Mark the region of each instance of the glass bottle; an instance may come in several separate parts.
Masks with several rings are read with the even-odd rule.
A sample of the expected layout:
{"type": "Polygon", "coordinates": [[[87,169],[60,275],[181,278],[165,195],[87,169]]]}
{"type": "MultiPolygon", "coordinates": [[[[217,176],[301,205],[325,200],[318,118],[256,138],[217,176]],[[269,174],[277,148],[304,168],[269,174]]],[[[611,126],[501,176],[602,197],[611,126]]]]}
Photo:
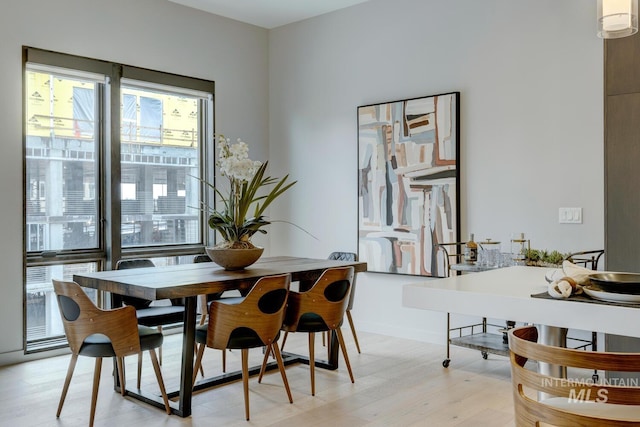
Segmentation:
{"type": "Polygon", "coordinates": [[[474,240],[474,234],[471,232],[469,241],[465,244],[464,253],[464,261],[469,264],[473,264],[477,261],[478,247],[477,243],[474,240]]]}

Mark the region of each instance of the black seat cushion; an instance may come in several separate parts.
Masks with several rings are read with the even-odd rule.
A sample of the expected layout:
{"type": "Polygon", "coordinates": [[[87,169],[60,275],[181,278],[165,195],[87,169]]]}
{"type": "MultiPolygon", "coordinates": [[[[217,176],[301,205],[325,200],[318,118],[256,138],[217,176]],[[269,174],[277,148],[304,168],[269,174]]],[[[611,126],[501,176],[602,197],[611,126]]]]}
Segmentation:
{"type": "Polygon", "coordinates": [[[123,304],[132,306],[137,309],[135,310],[141,309],[148,308],[152,302],[153,301],[141,298],[140,298],[128,296],[122,296],[121,298],[123,304]]]}
{"type": "Polygon", "coordinates": [[[200,325],[196,327],[195,335],[195,339],[197,343],[202,344],[206,344],[207,338],[207,332],[208,326],[209,325],[205,324],[204,325],[200,325]]]}
{"type": "Polygon", "coordinates": [[[317,332],[328,331],[329,329],[324,321],[321,316],[314,313],[304,313],[300,318],[298,323],[297,330],[299,332],[317,332]]]}
{"type": "MultiPolygon", "coordinates": [[[[92,357],[115,357],[115,353],[108,337],[102,334],[94,334],[87,337],[84,341],[79,353],[81,355],[92,357]]],[[[163,342],[163,337],[162,333],[155,329],[143,326],[138,326],[141,349],[143,351],[160,347],[163,342]]]]}
{"type": "MultiPolygon", "coordinates": [[[[314,313],[304,313],[300,318],[296,331],[299,332],[322,332],[330,330],[322,318],[322,317],[314,313]]],[[[338,326],[341,326],[343,321],[341,320],[338,326]]]]}
{"type": "Polygon", "coordinates": [[[263,346],[265,345],[259,337],[254,330],[246,327],[241,327],[234,329],[230,336],[227,344],[227,348],[234,349],[253,348],[263,346]]]}
{"type": "MultiPolygon", "coordinates": [[[[252,329],[244,327],[239,327],[234,330],[231,335],[227,344],[227,348],[232,349],[237,349],[261,347],[265,345],[256,333],[252,329]]],[[[208,331],[207,330],[207,324],[201,325],[196,328],[195,338],[197,343],[202,344],[206,344],[208,331]]],[[[276,342],[279,336],[279,331],[274,340],[276,342]]]]}
{"type": "Polygon", "coordinates": [[[147,308],[136,310],[136,314],[139,324],[142,325],[152,327],[174,323],[181,323],[184,319],[184,306],[172,306],[152,306],[147,308]]]}

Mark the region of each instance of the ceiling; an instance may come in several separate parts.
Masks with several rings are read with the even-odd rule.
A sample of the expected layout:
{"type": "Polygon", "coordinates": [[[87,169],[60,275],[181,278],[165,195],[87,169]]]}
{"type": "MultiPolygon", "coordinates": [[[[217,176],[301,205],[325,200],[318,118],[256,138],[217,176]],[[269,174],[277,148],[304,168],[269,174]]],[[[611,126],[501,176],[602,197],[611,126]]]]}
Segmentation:
{"type": "Polygon", "coordinates": [[[169,0],[169,1],[225,17],[270,29],[348,7],[368,1],[369,0],[169,0]]]}

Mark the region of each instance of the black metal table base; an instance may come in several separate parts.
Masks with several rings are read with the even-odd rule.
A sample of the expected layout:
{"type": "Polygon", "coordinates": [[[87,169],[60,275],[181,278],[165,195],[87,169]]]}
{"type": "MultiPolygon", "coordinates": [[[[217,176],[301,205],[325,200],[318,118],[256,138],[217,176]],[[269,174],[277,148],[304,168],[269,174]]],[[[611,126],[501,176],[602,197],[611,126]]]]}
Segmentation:
{"type": "MultiPolygon", "coordinates": [[[[197,380],[193,388],[194,392],[207,389],[237,381],[242,379],[242,371],[235,371],[216,376],[197,380]]],[[[159,395],[146,393],[142,390],[126,388],[125,392],[127,396],[144,402],[162,409],[165,408],[163,398],[159,395]]],[[[309,358],[300,355],[284,352],[282,354],[284,366],[286,366],[298,363],[309,365],[309,358]]],[[[175,390],[173,391],[167,391],[172,414],[185,417],[192,414],[185,414],[180,409],[178,403],[171,400],[179,397],[181,391],[175,390]]],[[[315,360],[315,366],[322,369],[335,370],[338,368],[337,364],[332,364],[328,361],[319,360],[315,360]]],[[[266,364],[266,371],[277,370],[279,365],[273,361],[266,364]]],[[[259,374],[261,366],[249,367],[249,375],[254,376],[259,374]]],[[[120,393],[120,388],[116,384],[115,390],[120,393]]]]}
{"type": "MultiPolygon", "coordinates": [[[[182,358],[179,390],[173,391],[167,391],[172,413],[181,417],[189,417],[192,412],[192,392],[235,381],[241,378],[241,371],[226,374],[198,381],[192,386],[194,356],[196,310],[197,305],[196,296],[185,298],[185,313],[183,329],[183,335],[182,358]]],[[[338,341],[336,332],[332,330],[329,334],[328,347],[329,345],[328,361],[315,361],[315,366],[322,369],[334,370],[338,368],[338,341]]],[[[161,396],[143,392],[142,390],[126,388],[126,395],[164,409],[164,403],[161,396]]],[[[295,363],[304,363],[309,364],[309,357],[283,352],[283,361],[286,366],[295,363]]],[[[260,366],[249,368],[249,375],[259,374],[260,366]]],[[[115,391],[120,391],[118,375],[114,375],[115,391]]],[[[277,363],[271,362],[267,364],[267,370],[277,369],[277,363]]]]}

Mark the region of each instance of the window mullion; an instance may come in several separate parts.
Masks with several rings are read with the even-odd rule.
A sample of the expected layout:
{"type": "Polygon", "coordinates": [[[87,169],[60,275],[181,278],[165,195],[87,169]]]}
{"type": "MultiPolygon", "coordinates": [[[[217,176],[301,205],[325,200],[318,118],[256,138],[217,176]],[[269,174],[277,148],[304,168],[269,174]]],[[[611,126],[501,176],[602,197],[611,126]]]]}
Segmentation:
{"type": "Polygon", "coordinates": [[[120,110],[121,88],[122,67],[114,64],[110,78],[108,95],[105,99],[106,110],[105,115],[106,124],[105,128],[104,163],[103,185],[104,189],[105,220],[104,224],[106,244],[106,264],[109,269],[114,269],[118,260],[122,258],[121,225],[121,198],[120,194],[121,186],[121,117],[120,110]]]}

